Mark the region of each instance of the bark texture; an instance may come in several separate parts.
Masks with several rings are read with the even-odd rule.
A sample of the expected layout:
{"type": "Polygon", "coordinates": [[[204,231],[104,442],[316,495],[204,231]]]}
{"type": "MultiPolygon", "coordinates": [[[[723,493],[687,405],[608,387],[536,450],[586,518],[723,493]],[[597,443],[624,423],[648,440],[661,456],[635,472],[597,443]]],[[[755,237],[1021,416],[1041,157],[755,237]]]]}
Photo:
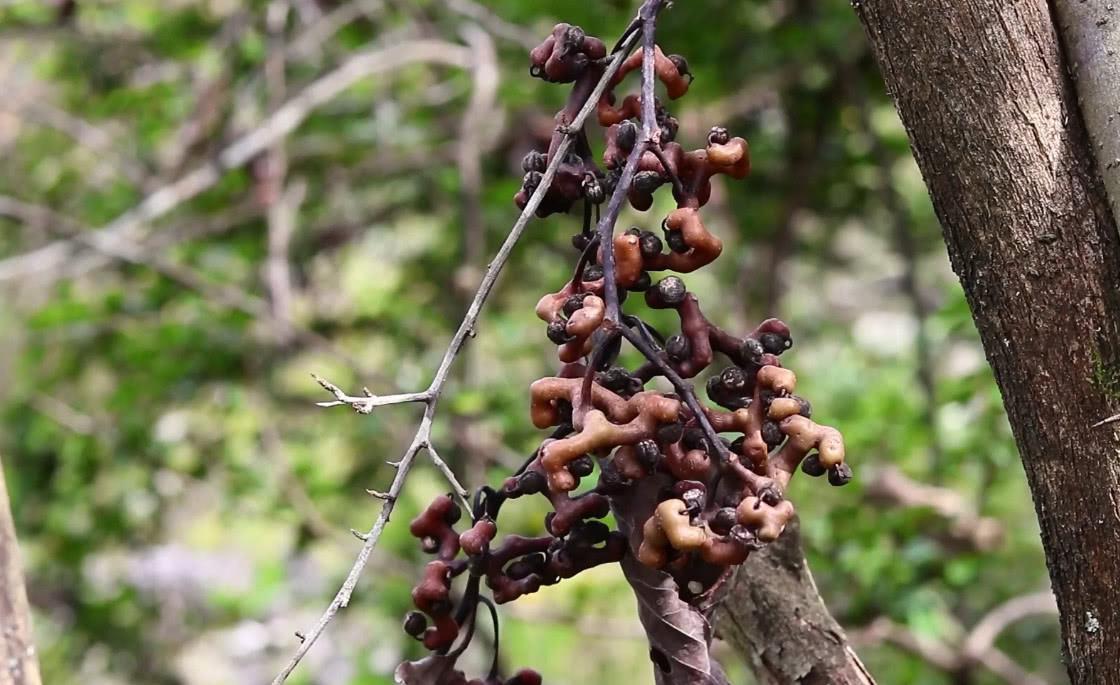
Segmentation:
{"type": "Polygon", "coordinates": [[[1067,668],[1074,685],[1120,683],[1120,446],[1119,424],[1092,426],[1120,409],[1120,243],[1046,0],[854,0],[853,7],[864,24],[886,82],[904,122],[943,229],[953,267],[961,281],[1004,400],[1036,506],[1051,579],[1059,607],[1067,668]]]}
{"type": "Polygon", "coordinates": [[[41,685],[36,654],[33,644],[32,630],[16,536],[2,468],[0,463],[0,685],[41,685]]]}
{"type": "Polygon", "coordinates": [[[746,658],[760,685],[875,685],[873,679],[848,643],[845,635],[822,601],[802,553],[798,522],[794,520],[778,540],[748,558],[747,562],[737,569],[714,613],[714,620],[719,636],[730,643],[746,658]]]}
{"type": "Polygon", "coordinates": [[[1120,7],[1111,0],[1054,0],[1053,5],[1059,25],[1059,31],[1078,94],[1078,100],[1098,164],[1098,170],[1104,181],[1115,220],[1120,221],[1120,7]]]}

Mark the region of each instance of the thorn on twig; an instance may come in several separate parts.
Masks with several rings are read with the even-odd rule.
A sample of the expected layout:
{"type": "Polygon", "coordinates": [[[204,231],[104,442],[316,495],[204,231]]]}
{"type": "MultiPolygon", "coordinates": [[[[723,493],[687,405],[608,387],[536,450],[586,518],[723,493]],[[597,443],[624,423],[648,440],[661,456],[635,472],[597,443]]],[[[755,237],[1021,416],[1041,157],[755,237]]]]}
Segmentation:
{"type": "Polygon", "coordinates": [[[305,642],[306,638],[306,636],[300,631],[295,631],[295,636],[299,639],[301,643],[305,642]]]}
{"type": "MultiPolygon", "coordinates": [[[[380,499],[386,501],[391,501],[394,499],[392,495],[388,493],[372,489],[366,489],[367,493],[375,498],[380,499]]],[[[389,462],[391,466],[394,462],[389,462]]]]}
{"type": "Polygon", "coordinates": [[[368,541],[369,537],[368,533],[364,533],[355,529],[351,528],[350,531],[351,534],[358,539],[364,542],[368,541]]]}
{"type": "Polygon", "coordinates": [[[399,468],[401,464],[401,461],[386,461],[386,464],[395,469],[399,468]]]}
{"type": "Polygon", "coordinates": [[[1115,415],[1107,418],[1092,424],[1091,428],[1095,428],[1103,426],[1109,424],[1113,423],[1120,422],[1120,413],[1115,415]]]}

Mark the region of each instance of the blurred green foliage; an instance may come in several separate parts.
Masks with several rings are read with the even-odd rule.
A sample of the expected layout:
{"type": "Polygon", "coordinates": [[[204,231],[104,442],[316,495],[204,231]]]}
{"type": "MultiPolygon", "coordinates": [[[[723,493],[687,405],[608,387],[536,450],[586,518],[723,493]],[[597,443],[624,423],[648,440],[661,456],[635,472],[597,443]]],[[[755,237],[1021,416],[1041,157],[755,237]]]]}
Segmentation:
{"type": "MultiPolygon", "coordinates": [[[[327,397],[308,375],[313,371],[350,390],[407,391],[425,387],[487,261],[517,214],[512,204],[524,151],[542,145],[566,90],[528,78],[525,46],[562,19],[613,41],[634,11],[630,2],[361,0],[81,0],[67,19],[54,2],[0,2],[0,197],[0,267],[28,266],[19,277],[0,279],[0,449],[27,560],[46,683],[267,683],[336,591],[359,545],[346,530],[367,528],[379,506],[364,490],[384,487],[418,417],[416,407],[388,407],[368,416],[313,406],[327,397]],[[480,126],[465,132],[482,142],[481,222],[472,226],[456,156],[473,81],[469,69],[422,64],[361,81],[315,111],[285,140],[286,174],[274,180],[261,157],[126,238],[143,256],[129,264],[74,241],[60,264],[40,269],[28,255],[77,231],[84,236],[215,155],[275,107],[357,52],[427,37],[461,43],[463,26],[478,22],[497,49],[500,84],[480,126]],[[271,226],[266,199],[274,182],[305,188],[289,246],[292,317],[300,329],[331,342],[317,345],[218,295],[232,290],[275,307],[276,295],[266,271],[271,226]],[[265,77],[266,63],[285,42],[284,93],[265,77]],[[283,25],[269,29],[268,14],[287,8],[283,25]],[[59,216],[16,211],[13,200],[59,216]]],[[[818,418],[844,431],[858,480],[841,491],[796,478],[793,488],[816,581],[836,616],[855,633],[882,615],[926,638],[954,642],[1000,601],[1048,587],[1033,511],[1003,410],[905,138],[847,4],[791,0],[678,2],[659,25],[664,46],[687,56],[697,81],[678,106],[682,143],[698,146],[710,125],[723,124],[751,140],[755,170],[746,182],[720,186],[710,215],[727,248],[715,267],[687,280],[713,318],[735,331],[775,314],[793,326],[796,345],[787,358],[818,418]],[[995,550],[975,551],[945,543],[946,523],[930,510],[882,505],[864,493],[865,478],[885,464],[950,489],[1005,529],[995,550]],[[919,380],[922,368],[933,378],[932,398],[919,380]]],[[[530,227],[458,366],[434,432],[442,453],[469,484],[496,483],[542,436],[527,422],[527,384],[551,369],[550,348],[532,305],[570,274],[575,217],[554,217],[530,227]]],[[[502,609],[502,663],[540,668],[549,683],[652,682],[630,591],[615,568],[603,568],[502,609]]],[[[426,464],[418,468],[352,603],[302,665],[292,683],[387,683],[397,661],[421,654],[397,629],[421,555],[403,524],[445,486],[426,464]]],[[[983,669],[947,675],[906,651],[876,642],[860,651],[882,683],[997,683],[983,669]]],[[[1055,621],[1044,616],[1012,625],[997,642],[1014,660],[1054,682],[1062,680],[1055,621]]],[[[518,500],[503,513],[503,528],[523,533],[541,530],[542,503],[518,500]]],[[[654,229],[663,205],[623,220],[654,229]]],[[[722,645],[734,682],[747,682],[744,666],[722,645]]],[[[476,672],[490,656],[472,648],[476,672]]]]}

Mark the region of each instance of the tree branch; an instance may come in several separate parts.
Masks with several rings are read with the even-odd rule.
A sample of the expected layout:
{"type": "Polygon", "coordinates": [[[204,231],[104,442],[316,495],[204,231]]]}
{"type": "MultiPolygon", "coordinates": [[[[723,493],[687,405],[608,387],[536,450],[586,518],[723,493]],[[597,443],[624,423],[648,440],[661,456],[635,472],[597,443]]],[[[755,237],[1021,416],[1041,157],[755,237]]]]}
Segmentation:
{"type": "MultiPolygon", "coordinates": [[[[421,393],[415,393],[413,398],[399,401],[424,401],[426,406],[422,419],[410,445],[397,465],[397,470],[378,517],[365,537],[363,545],[343,585],[311,631],[303,635],[303,641],[293,657],[273,681],[273,685],[283,684],[341,608],[347,606],[359,578],[377,544],[419,451],[429,447],[432,421],[452,366],[468,337],[473,337],[479,316],[514,248],[545,195],[576,136],[626,56],[624,48],[613,55],[601,79],[578,114],[566,128],[567,132],[559,144],[537,187],[490,264],[466,313],[448,346],[428,388],[421,393]],[[417,395],[427,395],[423,400],[417,399],[417,395]]],[[[332,383],[328,388],[341,404],[354,404],[337,394],[332,383]]]]}
{"type": "Polygon", "coordinates": [[[0,463],[0,685],[40,685],[40,678],[33,638],[31,615],[27,601],[15,527],[11,517],[11,509],[7,493],[2,463],[0,463]]]}

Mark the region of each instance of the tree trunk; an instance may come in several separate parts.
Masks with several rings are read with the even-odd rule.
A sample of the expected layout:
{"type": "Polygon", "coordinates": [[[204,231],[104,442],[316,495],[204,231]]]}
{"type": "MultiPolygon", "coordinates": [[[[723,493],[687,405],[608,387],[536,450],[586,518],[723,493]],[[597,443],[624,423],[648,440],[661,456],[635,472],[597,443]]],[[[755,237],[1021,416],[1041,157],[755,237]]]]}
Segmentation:
{"type": "Polygon", "coordinates": [[[1059,33],[1076,87],[1080,106],[1098,164],[1098,170],[1104,181],[1115,221],[1120,222],[1120,11],[1116,11],[1113,0],[1054,0],[1054,7],[1059,23],[1059,33]]]}
{"type": "Polygon", "coordinates": [[[746,659],[760,685],[876,685],[873,679],[849,645],[843,631],[824,606],[802,553],[798,522],[795,518],[778,540],[750,556],[745,564],[737,569],[715,611],[714,620],[719,636],[734,646],[746,659]]]}
{"type": "Polygon", "coordinates": [[[1004,400],[1036,506],[1051,579],[1059,607],[1067,667],[1073,684],[1120,684],[1120,427],[1094,424],[1120,410],[1120,243],[1046,0],[856,0],[852,3],[866,30],[886,82],[904,122],[943,229],[953,267],[961,281],[1004,400]]]}
{"type": "Polygon", "coordinates": [[[30,612],[27,602],[14,525],[11,516],[2,465],[0,463],[0,685],[40,685],[40,679],[32,635],[30,612]]]}

